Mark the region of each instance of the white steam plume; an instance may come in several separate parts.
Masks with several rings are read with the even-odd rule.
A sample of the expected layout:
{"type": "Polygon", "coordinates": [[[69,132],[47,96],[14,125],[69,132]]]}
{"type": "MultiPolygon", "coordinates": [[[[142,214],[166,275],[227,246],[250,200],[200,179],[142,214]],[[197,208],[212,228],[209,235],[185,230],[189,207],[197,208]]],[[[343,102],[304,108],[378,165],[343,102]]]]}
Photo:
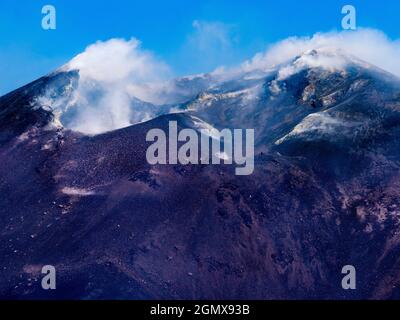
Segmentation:
{"type": "Polygon", "coordinates": [[[170,71],[167,65],[155,58],[152,54],[141,49],[139,41],[135,39],[127,41],[120,39],[112,39],[105,42],[98,42],[90,46],[82,53],[69,62],[63,69],[67,71],[74,70],[79,70],[80,79],[78,87],[74,93],[74,97],[70,104],[69,109],[64,111],[63,117],[68,123],[68,128],[88,134],[95,134],[120,128],[130,125],[136,111],[132,105],[132,99],[136,98],[146,101],[157,103],[159,99],[154,93],[159,83],[165,80],[169,75],[170,71]]]}
{"type": "MultiPolygon", "coordinates": [[[[174,97],[182,95],[182,87],[177,88],[172,81],[167,81],[171,76],[171,70],[166,64],[158,60],[150,53],[141,49],[139,41],[132,39],[128,41],[121,39],[112,39],[105,42],[98,42],[90,46],[82,53],[65,66],[63,70],[79,70],[80,76],[78,88],[74,91],[73,98],[67,102],[60,100],[58,104],[53,102],[52,106],[60,105],[62,116],[63,126],[88,134],[96,134],[128,126],[132,123],[150,119],[158,115],[151,104],[139,106],[131,103],[136,98],[157,105],[168,103],[175,103],[174,97]]],[[[234,77],[239,77],[245,72],[260,70],[269,70],[288,61],[305,52],[314,49],[331,48],[338,49],[394,74],[400,77],[400,42],[390,39],[381,31],[370,29],[361,29],[357,31],[318,33],[311,37],[300,38],[294,37],[281,41],[271,46],[264,52],[256,54],[251,60],[245,62],[236,68],[226,70],[220,69],[211,74],[209,81],[221,81],[234,77]]],[[[320,59],[312,62],[324,65],[333,66],[341,65],[341,61],[320,59]]],[[[284,77],[296,71],[282,67],[280,76],[284,77]]]]}
{"type": "Polygon", "coordinates": [[[252,59],[242,64],[242,69],[249,71],[257,69],[266,69],[284,63],[297,56],[307,51],[315,49],[328,48],[338,49],[398,76],[400,76],[400,64],[398,63],[400,56],[400,40],[390,40],[383,32],[373,29],[360,29],[357,31],[349,31],[322,33],[318,33],[311,37],[292,37],[271,46],[265,52],[256,54],[252,59]]]}

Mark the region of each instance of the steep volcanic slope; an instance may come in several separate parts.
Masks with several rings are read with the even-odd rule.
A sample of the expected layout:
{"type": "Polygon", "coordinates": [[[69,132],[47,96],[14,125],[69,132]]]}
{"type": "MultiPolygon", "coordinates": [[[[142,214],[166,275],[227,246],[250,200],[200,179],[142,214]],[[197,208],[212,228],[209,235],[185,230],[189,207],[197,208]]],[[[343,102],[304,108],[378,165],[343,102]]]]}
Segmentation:
{"type": "MultiPolygon", "coordinates": [[[[32,108],[31,100],[45,90],[50,76],[0,99],[1,110],[0,125],[2,136],[0,151],[0,241],[1,268],[0,279],[0,296],[4,298],[131,298],[174,298],[178,299],[213,298],[399,298],[399,219],[399,91],[395,77],[358,63],[343,68],[324,69],[317,65],[303,64],[317,55],[311,51],[277,71],[257,77],[242,76],[213,86],[182,106],[186,113],[165,115],[141,124],[91,137],[49,124],[55,118],[50,109],[32,108]],[[258,150],[254,175],[235,177],[234,166],[207,166],[201,165],[149,166],[146,161],[146,134],[151,127],[167,130],[169,120],[177,121],[180,128],[197,128],[193,114],[217,127],[256,128],[258,150]],[[48,293],[40,288],[41,265],[53,264],[58,270],[58,289],[48,293]],[[341,288],[341,267],[351,263],[357,268],[358,290],[349,292],[341,288]]],[[[69,72],[59,79],[74,79],[69,72]]]]}
{"type": "MultiPolygon", "coordinates": [[[[38,265],[53,264],[59,271],[59,289],[49,296],[64,298],[258,298],[313,297],[316,283],[321,277],[327,281],[336,275],[327,272],[325,252],[320,246],[329,246],[329,236],[338,239],[337,228],[333,221],[329,222],[326,203],[311,209],[324,192],[307,168],[301,169],[286,161],[265,157],[259,158],[256,175],[246,178],[235,177],[231,167],[193,166],[166,166],[150,167],[144,163],[142,142],[147,128],[167,126],[167,120],[187,121],[176,115],[94,138],[64,137],[58,149],[42,151],[40,146],[47,137],[43,135],[32,137],[10,153],[3,154],[2,193],[11,195],[2,201],[1,215],[3,224],[1,252],[6,270],[1,281],[2,294],[6,297],[48,297],[34,281],[38,276],[38,265]],[[314,209],[316,213],[310,222],[310,214],[314,209]]],[[[340,257],[333,256],[333,265],[340,264],[340,257]]]]}
{"type": "Polygon", "coordinates": [[[18,135],[23,133],[29,128],[33,126],[42,127],[47,125],[54,120],[54,116],[52,112],[52,106],[45,103],[37,105],[36,100],[43,95],[48,94],[54,97],[64,96],[66,100],[70,97],[70,93],[77,84],[78,74],[75,72],[58,72],[41,78],[30,84],[12,92],[0,98],[0,143],[6,142],[18,135]]]}
{"type": "Polygon", "coordinates": [[[256,79],[243,76],[235,80],[207,90],[197,99],[190,102],[189,109],[194,111],[196,115],[218,128],[256,128],[256,145],[258,149],[264,151],[276,143],[287,141],[298,131],[303,130],[303,139],[307,130],[312,138],[325,133],[331,128],[330,132],[351,135],[366,122],[373,127],[379,126],[385,116],[391,112],[397,113],[396,104],[399,98],[399,80],[394,76],[364,62],[348,56],[339,51],[312,50],[303,54],[266,75],[256,79]],[[320,60],[329,62],[330,67],[324,67],[319,64],[320,60]],[[236,87],[231,84],[236,82],[236,87]],[[305,130],[306,125],[309,129],[305,130]]]}

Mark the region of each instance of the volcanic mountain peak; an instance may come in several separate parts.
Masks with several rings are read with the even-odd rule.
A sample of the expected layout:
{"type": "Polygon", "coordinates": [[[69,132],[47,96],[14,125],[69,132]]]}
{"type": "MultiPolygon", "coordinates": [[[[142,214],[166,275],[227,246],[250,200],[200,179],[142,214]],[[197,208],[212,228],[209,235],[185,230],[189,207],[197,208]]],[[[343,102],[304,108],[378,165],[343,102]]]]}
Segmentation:
{"type": "Polygon", "coordinates": [[[79,70],[62,69],[0,98],[0,193],[0,220],[5,227],[0,237],[0,254],[7,272],[0,280],[0,297],[38,298],[47,293],[37,286],[30,286],[34,267],[50,262],[61,269],[56,296],[69,299],[86,298],[179,298],[224,299],[328,298],[398,297],[399,261],[399,207],[400,94],[398,79],[336,50],[316,48],[272,69],[208,74],[171,80],[172,86],[157,91],[179,99],[169,104],[151,103],[134,94],[147,87],[124,82],[108,83],[83,79],[79,70]],[[256,155],[254,175],[242,178],[232,175],[232,166],[194,165],[149,165],[146,159],[146,134],[156,127],[167,133],[170,121],[176,122],[179,129],[255,128],[256,155]],[[343,291],[338,280],[341,267],[350,262],[356,266],[367,285],[350,294],[343,291]],[[41,130],[58,116],[67,130],[41,130]],[[85,137],[75,132],[81,130],[86,133],[103,133],[85,137]],[[71,290],[71,283],[81,285],[71,290]]]}
{"type": "MultiPolygon", "coordinates": [[[[258,122],[262,117],[275,117],[286,104],[308,105],[319,111],[332,107],[351,96],[363,92],[373,82],[385,91],[394,83],[399,82],[397,78],[341,50],[329,46],[306,51],[283,64],[266,68],[225,70],[221,69],[211,73],[188,76],[165,81],[142,82],[126,77],[117,81],[104,81],[103,77],[97,80],[94,73],[87,74],[87,70],[71,69],[71,63],[67,64],[54,72],[2,98],[7,104],[16,97],[25,99],[28,112],[39,110],[50,116],[53,124],[87,134],[97,134],[125,127],[153,119],[161,115],[178,112],[192,112],[212,125],[218,127],[259,126],[258,122]],[[257,114],[256,118],[246,120],[246,115],[257,114]]],[[[299,110],[289,108],[286,112],[299,112],[299,110]]],[[[277,142],[283,135],[275,137],[277,142]]],[[[4,109],[3,116],[8,112],[4,109]]]]}

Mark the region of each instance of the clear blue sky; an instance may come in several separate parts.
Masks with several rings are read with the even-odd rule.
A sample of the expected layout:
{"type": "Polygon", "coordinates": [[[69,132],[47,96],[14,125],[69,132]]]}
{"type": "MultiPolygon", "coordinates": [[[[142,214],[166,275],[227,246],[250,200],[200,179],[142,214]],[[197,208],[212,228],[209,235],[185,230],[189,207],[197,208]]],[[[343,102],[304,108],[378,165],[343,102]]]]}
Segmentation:
{"type": "Polygon", "coordinates": [[[358,26],[378,28],[394,39],[400,38],[399,18],[400,14],[400,0],[324,0],[261,0],[206,0],[200,1],[190,0],[100,0],[94,1],[90,0],[0,0],[0,95],[18,87],[53,70],[84,50],[86,46],[99,40],[105,40],[116,37],[128,38],[135,37],[141,40],[143,47],[153,52],[160,58],[173,67],[177,74],[189,74],[211,70],[220,65],[231,65],[251,57],[257,52],[262,51],[269,44],[293,35],[302,36],[311,35],[319,31],[339,30],[341,26],[341,7],[346,4],[353,4],[357,9],[358,26]],[[53,31],[44,31],[41,27],[41,8],[47,4],[53,4],[57,10],[57,29],[53,31]],[[221,49],[212,43],[225,36],[231,39],[221,49]],[[202,42],[196,51],[197,41],[202,42]],[[211,37],[207,41],[207,34],[211,37]]]}

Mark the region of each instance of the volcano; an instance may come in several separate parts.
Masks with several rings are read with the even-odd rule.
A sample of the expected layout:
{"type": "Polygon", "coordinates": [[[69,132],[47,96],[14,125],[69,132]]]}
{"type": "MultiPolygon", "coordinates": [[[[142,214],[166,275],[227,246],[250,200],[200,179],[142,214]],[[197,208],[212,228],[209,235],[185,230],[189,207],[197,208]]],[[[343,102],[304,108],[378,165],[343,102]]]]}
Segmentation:
{"type": "Polygon", "coordinates": [[[168,95],[164,102],[145,101],[139,97],[129,96],[129,118],[122,121],[113,118],[115,114],[92,114],[93,118],[102,116],[112,124],[100,132],[85,131],[91,121],[76,126],[76,115],[89,106],[93,111],[104,95],[104,88],[93,82],[84,101],[80,89],[85,84],[80,70],[64,67],[0,98],[0,297],[6,299],[400,299],[400,232],[400,80],[395,76],[343,52],[329,48],[319,48],[304,53],[283,64],[264,69],[206,74],[172,80],[174,90],[159,93],[168,95]],[[227,165],[149,165],[146,160],[146,133],[155,127],[168,131],[169,121],[176,121],[179,129],[209,126],[216,128],[255,128],[255,172],[249,176],[235,176],[234,167],[227,165]],[[57,270],[57,290],[44,291],[41,287],[41,267],[52,264],[57,270]],[[357,290],[343,290],[341,269],[346,265],[353,265],[357,271],[357,290]]]}

